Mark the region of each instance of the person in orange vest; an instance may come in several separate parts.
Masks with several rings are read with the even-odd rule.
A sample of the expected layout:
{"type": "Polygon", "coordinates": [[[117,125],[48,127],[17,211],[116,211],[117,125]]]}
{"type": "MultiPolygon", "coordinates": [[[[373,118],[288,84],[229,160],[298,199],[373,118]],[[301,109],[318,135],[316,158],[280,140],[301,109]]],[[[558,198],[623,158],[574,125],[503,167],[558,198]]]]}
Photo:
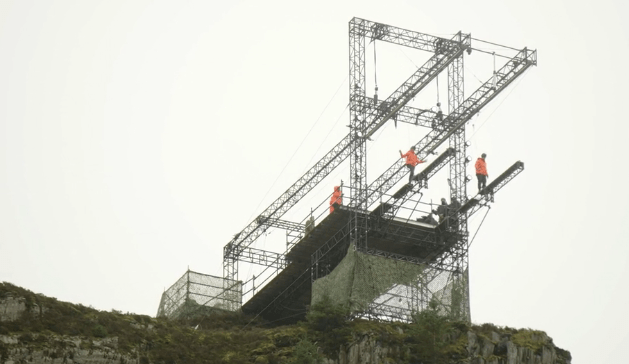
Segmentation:
{"type": "Polygon", "coordinates": [[[482,153],[481,157],[477,159],[477,160],[475,164],[476,174],[478,181],[478,185],[479,193],[481,193],[486,186],[486,182],[488,178],[487,166],[485,161],[486,155],[485,153],[482,153]]]}
{"type": "Polygon", "coordinates": [[[403,155],[400,149],[400,154],[401,158],[406,158],[405,165],[410,170],[409,183],[411,183],[414,175],[414,170],[415,166],[421,163],[425,163],[427,161],[421,160],[420,161],[415,153],[415,147],[411,146],[409,151],[404,154],[403,155]]]}
{"type": "Polygon", "coordinates": [[[336,206],[342,205],[342,193],[340,187],[341,186],[334,186],[334,191],[330,200],[330,212],[331,214],[334,210],[336,204],[336,206]]]}

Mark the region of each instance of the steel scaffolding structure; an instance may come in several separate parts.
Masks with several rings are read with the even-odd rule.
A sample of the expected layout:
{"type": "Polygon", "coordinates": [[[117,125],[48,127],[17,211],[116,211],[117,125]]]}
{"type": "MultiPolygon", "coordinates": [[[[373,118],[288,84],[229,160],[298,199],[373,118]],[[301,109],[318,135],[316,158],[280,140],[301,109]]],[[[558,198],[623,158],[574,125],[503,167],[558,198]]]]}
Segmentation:
{"type": "MultiPolygon", "coordinates": [[[[352,116],[350,116],[352,125],[361,125],[360,131],[352,128],[349,134],[330,151],[274,202],[259,215],[265,218],[278,219],[282,216],[334,169],[350,155],[358,153],[354,158],[361,165],[351,167],[353,171],[357,169],[364,172],[362,150],[355,151],[354,147],[363,148],[362,142],[380,128],[395,113],[426,86],[429,82],[451,62],[468,49],[471,42],[469,35],[462,37],[463,42],[457,42],[424,34],[404,30],[355,18],[350,23],[350,30],[353,24],[358,24],[357,49],[356,56],[358,60],[355,71],[349,71],[353,74],[354,86],[359,92],[352,93],[354,97],[350,102],[352,116]],[[415,72],[385,101],[386,108],[382,111],[370,108],[364,95],[364,39],[379,27],[386,27],[390,32],[381,37],[391,42],[430,51],[436,49],[434,44],[439,44],[444,53],[437,53],[415,72]],[[356,115],[361,115],[363,120],[354,120],[356,115]]],[[[230,241],[223,249],[223,269],[225,278],[234,280],[238,279],[237,263],[243,250],[251,245],[263,232],[256,218],[230,241]]],[[[363,178],[360,183],[366,183],[363,178]]]]}
{"type": "Polygon", "coordinates": [[[240,300],[239,294],[233,294],[241,291],[241,282],[224,282],[224,278],[199,273],[188,270],[182,277],[169,288],[163,292],[156,317],[181,318],[189,318],[227,310],[234,305],[233,299],[240,300]],[[228,289],[223,288],[227,285],[228,289]]]}
{"type": "Polygon", "coordinates": [[[458,32],[451,40],[353,17],[349,24],[349,133],[320,160],[229,242],[223,248],[223,282],[239,282],[238,261],[264,266],[274,272],[256,286],[255,277],[245,277],[243,286],[250,284],[254,287],[244,293],[226,290],[224,296],[231,310],[239,309],[243,295],[250,291],[254,296],[242,308],[258,312],[281,312],[280,305],[299,300],[300,306],[315,281],[328,275],[343,261],[348,247],[370,256],[422,266],[423,277],[416,279],[422,284],[405,287],[395,284],[391,292],[371,303],[356,315],[368,317],[392,317],[394,312],[403,312],[397,318],[407,317],[409,312],[389,304],[390,300],[406,291],[409,309],[416,310],[426,306],[427,299],[441,297],[448,300],[448,313],[456,310],[462,319],[470,320],[468,273],[468,218],[481,208],[493,202],[493,194],[524,169],[520,161],[487,186],[485,194],[468,198],[466,186],[468,180],[466,169],[468,163],[465,125],[476,114],[529,68],[537,64],[536,50],[521,49],[466,99],[464,95],[464,55],[472,52],[471,35],[458,32]],[[427,128],[427,134],[414,145],[420,159],[435,153],[443,144],[448,146],[437,159],[396,192],[389,192],[408,172],[402,160],[398,160],[370,183],[367,178],[367,142],[389,119],[427,128]],[[428,52],[431,57],[384,100],[379,100],[377,92],[373,98],[366,96],[366,42],[384,42],[428,52]],[[349,200],[344,206],[315,224],[313,214],[299,223],[280,219],[319,183],[344,161],[350,158],[349,200]],[[418,224],[398,216],[403,207],[427,186],[427,180],[448,164],[450,197],[461,207],[436,226],[418,224]],[[446,113],[406,105],[442,72],[447,73],[448,104],[446,113]],[[267,252],[252,245],[269,228],[284,228],[293,241],[287,241],[287,251],[283,253],[267,252]]]}

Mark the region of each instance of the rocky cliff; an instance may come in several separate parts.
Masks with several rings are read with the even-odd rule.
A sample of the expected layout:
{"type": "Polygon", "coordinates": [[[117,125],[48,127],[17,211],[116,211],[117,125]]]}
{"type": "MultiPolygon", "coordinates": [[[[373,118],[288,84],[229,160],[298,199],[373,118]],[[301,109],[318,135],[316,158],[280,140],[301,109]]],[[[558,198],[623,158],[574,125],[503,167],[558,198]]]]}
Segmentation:
{"type": "Polygon", "coordinates": [[[23,335],[17,336],[8,336],[0,335],[0,341],[3,345],[2,364],[38,363],[57,363],[72,364],[76,363],[91,364],[132,364],[139,363],[139,358],[120,353],[117,347],[117,337],[100,340],[87,340],[77,337],[67,337],[52,335],[33,335],[27,338],[23,335]]]}
{"type": "MultiPolygon", "coordinates": [[[[512,334],[491,331],[489,337],[469,330],[456,339],[465,341],[463,357],[451,358],[447,363],[492,364],[542,364],[571,363],[570,353],[556,347],[545,333],[537,331],[529,331],[525,342],[518,342],[518,339],[512,340],[512,334]]],[[[375,336],[367,332],[360,335],[354,335],[354,340],[346,347],[341,348],[338,359],[325,359],[324,364],[380,364],[407,363],[403,359],[405,355],[399,346],[386,346],[375,336]]]]}
{"type": "Polygon", "coordinates": [[[444,321],[425,321],[426,325],[361,321],[330,320],[330,316],[318,315],[319,321],[313,320],[293,326],[273,327],[240,315],[225,315],[195,319],[194,323],[182,321],[176,322],[139,315],[100,311],[80,305],[76,305],[39,295],[3,282],[0,286],[0,364],[43,363],[58,364],[114,364],[237,363],[275,364],[288,363],[363,364],[407,363],[528,364],[571,363],[570,353],[555,346],[550,338],[542,331],[501,328],[488,324],[479,326],[462,323],[448,323],[443,327],[444,321]]]}

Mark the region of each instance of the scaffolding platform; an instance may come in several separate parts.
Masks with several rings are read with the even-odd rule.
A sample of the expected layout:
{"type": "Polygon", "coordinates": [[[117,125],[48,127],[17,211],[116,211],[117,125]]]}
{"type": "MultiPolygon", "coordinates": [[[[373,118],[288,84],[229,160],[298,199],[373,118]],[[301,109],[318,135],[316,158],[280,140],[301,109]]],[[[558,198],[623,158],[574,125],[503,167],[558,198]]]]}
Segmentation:
{"type": "MultiPolygon", "coordinates": [[[[213,310],[239,310],[261,316],[278,324],[290,323],[303,318],[310,303],[313,285],[316,299],[318,287],[337,278],[347,278],[351,265],[338,264],[347,256],[346,262],[359,256],[371,270],[377,260],[385,268],[361,283],[365,287],[371,284],[387,270],[397,272],[428,271],[426,280],[418,281],[421,300],[414,300],[413,288],[407,295],[395,291],[389,296],[407,299],[410,309],[436,302],[440,304],[444,315],[458,313],[455,317],[470,321],[468,276],[468,218],[477,211],[494,202],[494,194],[523,170],[523,163],[518,162],[470,200],[467,194],[467,164],[471,161],[466,151],[469,144],[465,137],[465,129],[470,120],[528,69],[537,65],[537,51],[526,47],[520,50],[510,47],[504,64],[494,68],[493,75],[465,98],[464,56],[471,54],[472,35],[459,32],[447,39],[354,17],[349,23],[350,54],[349,133],[266,208],[260,215],[232,237],[223,248],[223,280],[215,284],[213,276],[195,286],[196,280],[181,279],[163,295],[159,313],[172,316],[190,312],[190,303],[213,310]],[[431,162],[392,195],[389,193],[409,174],[399,157],[384,171],[369,171],[370,176],[383,172],[369,184],[367,177],[367,143],[389,120],[427,128],[424,136],[413,144],[419,159],[430,158],[431,162]],[[387,97],[382,99],[367,97],[365,91],[365,48],[369,41],[376,40],[427,52],[427,60],[387,97]],[[280,219],[300,212],[294,208],[348,158],[350,166],[350,206],[361,206],[365,210],[353,210],[346,206],[337,206],[332,214],[321,217],[327,201],[311,209],[310,215],[299,223],[280,219]],[[409,211],[412,199],[445,164],[449,165],[449,195],[464,205],[453,204],[439,224],[432,224],[432,213],[422,220],[397,217],[409,211]],[[443,73],[447,73],[448,113],[417,108],[411,101],[443,73]],[[254,245],[272,227],[286,230],[287,249],[285,253],[267,252],[254,245]],[[252,269],[239,280],[239,261],[264,266],[257,278],[252,269]],[[431,283],[443,274],[444,278],[438,286],[431,283]],[[388,269],[394,265],[404,266],[399,269],[388,269]],[[391,261],[374,257],[391,257],[391,261]],[[436,156],[447,144],[448,149],[436,156]],[[250,298],[243,304],[243,295],[250,298]],[[398,264],[401,260],[412,264],[398,264]]],[[[397,276],[396,280],[382,280],[379,291],[392,284],[405,286],[409,276],[397,276]]],[[[385,307],[388,301],[367,300],[365,295],[362,303],[385,307]]],[[[347,291],[338,281],[328,285],[347,291]]],[[[364,315],[379,315],[374,310],[364,315]]],[[[393,317],[390,310],[384,317],[393,317]]],[[[364,278],[368,275],[352,274],[364,278]]]]}
{"type": "MultiPolygon", "coordinates": [[[[290,323],[303,318],[309,304],[312,284],[311,267],[313,254],[319,251],[328,272],[334,269],[345,255],[349,244],[349,221],[352,210],[346,206],[339,206],[310,232],[294,245],[286,254],[287,266],[267,284],[257,292],[242,306],[243,313],[261,313],[264,318],[277,322],[290,323]]],[[[387,209],[382,204],[369,213],[359,212],[359,218],[367,219],[369,228],[367,253],[401,259],[419,264],[428,263],[435,259],[449,248],[448,239],[443,238],[448,234],[437,226],[409,219],[394,217],[384,218],[381,212],[387,209]]]]}

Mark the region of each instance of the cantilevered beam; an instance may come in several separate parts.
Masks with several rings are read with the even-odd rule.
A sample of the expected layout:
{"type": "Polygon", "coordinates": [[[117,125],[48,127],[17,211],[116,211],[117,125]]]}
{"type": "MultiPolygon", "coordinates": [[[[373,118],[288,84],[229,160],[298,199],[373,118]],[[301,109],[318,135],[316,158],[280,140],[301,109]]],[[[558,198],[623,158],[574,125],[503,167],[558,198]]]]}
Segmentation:
{"type": "Polygon", "coordinates": [[[471,216],[482,207],[485,206],[494,201],[494,194],[524,170],[524,163],[520,161],[515,163],[483,189],[479,195],[479,198],[473,198],[466,202],[457,212],[458,214],[462,214],[466,213],[469,218],[471,216]]]}

